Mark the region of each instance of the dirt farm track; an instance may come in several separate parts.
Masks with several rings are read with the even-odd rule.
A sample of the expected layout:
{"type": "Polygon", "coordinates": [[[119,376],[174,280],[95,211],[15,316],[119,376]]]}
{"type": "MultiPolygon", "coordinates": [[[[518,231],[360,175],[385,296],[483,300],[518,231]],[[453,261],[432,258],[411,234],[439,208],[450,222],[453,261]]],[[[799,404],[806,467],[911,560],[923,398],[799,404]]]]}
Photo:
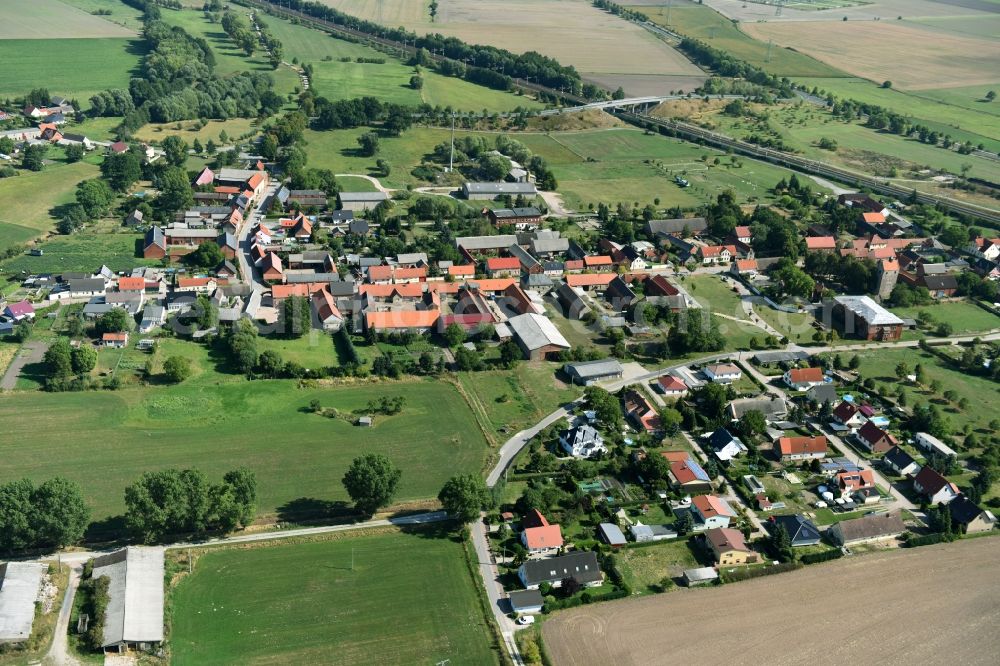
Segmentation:
{"type": "Polygon", "coordinates": [[[1000,647],[1000,537],[988,537],[958,543],[876,553],[813,566],[795,572],[719,587],[677,592],[578,608],[558,614],[542,625],[546,650],[556,666],[601,665],[701,664],[810,665],[857,663],[900,665],[940,663],[997,665],[1000,647]]]}

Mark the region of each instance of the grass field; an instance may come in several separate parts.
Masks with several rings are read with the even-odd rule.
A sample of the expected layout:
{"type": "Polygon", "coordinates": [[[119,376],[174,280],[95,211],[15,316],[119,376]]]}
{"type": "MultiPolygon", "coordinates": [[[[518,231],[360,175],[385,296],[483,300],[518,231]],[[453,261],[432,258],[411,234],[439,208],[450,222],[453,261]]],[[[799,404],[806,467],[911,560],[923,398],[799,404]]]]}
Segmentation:
{"type": "Polygon", "coordinates": [[[140,140],[161,142],[167,137],[173,135],[179,136],[190,145],[197,138],[203,145],[209,140],[214,141],[216,145],[221,145],[220,132],[225,131],[231,142],[241,135],[255,129],[258,125],[256,119],[242,118],[232,118],[224,121],[218,120],[210,120],[203,128],[199,120],[190,120],[168,123],[148,123],[135,133],[135,137],[140,140]]]}
{"type": "Polygon", "coordinates": [[[746,317],[739,294],[733,291],[729,283],[723,282],[718,276],[710,275],[694,275],[684,278],[681,282],[689,292],[702,306],[716,312],[742,319],[746,317]]]}
{"type": "MultiPolygon", "coordinates": [[[[491,428],[496,433],[502,428],[507,428],[509,432],[516,432],[537,422],[560,406],[580,396],[582,391],[557,379],[555,375],[558,364],[525,364],[520,364],[512,371],[494,371],[470,373],[459,373],[459,383],[470,399],[477,413],[491,428]]],[[[495,438],[504,442],[509,435],[499,434],[495,438]]]]}
{"type": "Polygon", "coordinates": [[[131,76],[136,74],[139,60],[146,50],[142,41],[125,38],[95,38],[91,39],[0,39],[0,62],[4,62],[4,75],[0,79],[0,97],[22,96],[34,88],[45,87],[54,95],[77,98],[85,105],[86,99],[97,92],[110,88],[127,88],[131,76]]]}
{"type": "Polygon", "coordinates": [[[681,538],[673,541],[664,542],[659,545],[624,549],[618,557],[625,581],[633,591],[645,593],[661,583],[667,577],[675,578],[680,576],[684,570],[699,566],[687,538],[681,538]]]}
{"type": "Polygon", "coordinates": [[[56,219],[49,214],[53,207],[73,201],[77,183],[96,176],[100,173],[94,165],[82,162],[71,165],[50,165],[40,172],[20,172],[17,177],[0,179],[0,250],[22,243],[54,230],[56,219]]]}
{"type": "Polygon", "coordinates": [[[939,169],[958,175],[966,163],[971,166],[970,175],[994,182],[1000,179],[1000,162],[971,155],[965,155],[890,133],[874,131],[858,122],[845,122],[835,118],[826,111],[806,103],[755,108],[758,112],[767,114],[767,121],[755,121],[745,117],[734,118],[720,112],[703,115],[723,133],[743,138],[752,133],[774,132],[792,149],[806,156],[841,164],[850,168],[884,176],[889,175],[891,167],[896,166],[898,172],[928,168],[939,169]],[[837,151],[820,149],[818,145],[822,138],[834,139],[837,143],[837,151]]]}
{"type": "MultiPolygon", "coordinates": [[[[838,76],[844,74],[837,69],[810,57],[792,50],[776,47],[769,49],[767,44],[756,40],[743,32],[731,21],[725,18],[706,5],[685,4],[670,8],[670,28],[683,35],[702,40],[739,58],[779,76],[838,76]]],[[[666,25],[667,11],[664,7],[642,6],[632,8],[644,13],[655,23],[666,25]]]]}
{"type": "MultiPolygon", "coordinates": [[[[987,425],[995,416],[995,406],[1000,398],[1000,384],[979,376],[967,375],[947,366],[935,356],[918,350],[884,349],[885,350],[858,352],[861,359],[861,371],[865,377],[871,377],[894,388],[898,383],[895,374],[895,366],[904,361],[912,370],[919,362],[927,372],[928,382],[936,380],[942,382],[942,392],[954,389],[960,398],[966,398],[969,402],[969,408],[961,411],[951,408],[945,409],[944,413],[950,420],[955,430],[961,430],[966,424],[989,433],[987,425]]],[[[941,398],[926,389],[917,390],[908,386],[906,391],[909,405],[941,398]]]]}
{"type": "Polygon", "coordinates": [[[478,111],[485,108],[497,112],[511,111],[517,108],[542,108],[540,104],[531,99],[469,83],[460,79],[442,76],[426,69],[421,74],[424,80],[423,88],[417,91],[409,86],[409,80],[416,70],[396,59],[372,48],[332,37],[322,32],[287,22],[274,17],[267,17],[264,22],[284,46],[286,60],[297,58],[300,63],[309,63],[315,68],[310,84],[317,94],[332,100],[374,95],[384,102],[392,102],[414,106],[424,103],[463,110],[478,111]],[[355,62],[356,58],[379,58],[387,60],[382,64],[355,62]],[[342,62],[341,58],[350,58],[351,62],[342,62]]]}
{"type": "MultiPolygon", "coordinates": [[[[117,37],[134,37],[137,32],[122,27],[74,6],[74,2],[65,3],[54,0],[31,0],[31,2],[8,2],[0,3],[0,40],[36,40],[75,39],[117,37]]],[[[119,4],[115,1],[110,3],[102,3],[102,6],[119,4]]]]}
{"type": "Polygon", "coordinates": [[[956,334],[979,332],[1000,328],[1000,318],[993,314],[967,301],[955,301],[932,304],[928,306],[905,308],[893,308],[892,311],[900,317],[915,319],[921,311],[925,311],[934,316],[935,321],[941,323],[946,322],[952,325],[956,334]]]}
{"type": "Polygon", "coordinates": [[[419,382],[299,389],[293,381],[219,381],[215,373],[207,373],[178,386],[66,394],[16,393],[0,397],[0,416],[7,433],[0,445],[0,456],[4,461],[0,481],[27,476],[39,481],[60,473],[79,482],[97,520],[122,511],[124,487],[144,471],[171,466],[195,466],[215,478],[236,465],[248,465],[258,473],[260,512],[272,515],[281,507],[310,509],[347,498],[340,479],[352,459],[363,452],[385,452],[403,471],[397,501],[435,497],[445,479],[458,472],[479,472],[488,452],[471,412],[453,388],[442,382],[419,382]],[[360,429],[341,419],[331,419],[301,411],[313,399],[347,414],[384,395],[407,397],[403,413],[390,417],[376,416],[373,429],[360,429]],[[91,464],[99,459],[115,461],[111,466],[91,464]]]}
{"type": "Polygon", "coordinates": [[[180,580],[172,594],[174,612],[170,640],[174,664],[288,663],[387,664],[432,664],[447,660],[451,664],[487,665],[497,663],[497,657],[490,649],[490,633],[477,598],[478,581],[473,580],[464,561],[463,546],[448,538],[426,530],[407,533],[389,532],[311,542],[212,551],[199,557],[193,574],[180,580]]]}
{"type": "Polygon", "coordinates": [[[118,224],[111,222],[88,226],[86,230],[69,236],[55,235],[41,244],[45,255],[39,257],[23,255],[3,263],[4,268],[10,272],[26,271],[31,272],[94,271],[104,264],[114,270],[125,270],[141,265],[154,265],[159,262],[148,261],[136,256],[136,242],[142,238],[137,234],[122,230],[118,224]]]}
{"type": "Polygon", "coordinates": [[[913,663],[948,662],[985,665],[994,661],[995,642],[988,634],[990,609],[995,608],[1000,562],[994,555],[997,545],[994,537],[915,549],[897,549],[850,557],[796,571],[734,584],[576,608],[557,614],[543,624],[542,632],[549,657],[554,664],[661,663],[666,652],[679,663],[698,665],[726,663],[776,663],[799,666],[825,660],[830,645],[838,645],[838,660],[913,663]],[[877,589],[881,613],[879,623],[854,613],[858,590],[877,589]],[[742,608],[753,606],[756,612],[740,614],[729,622],[729,631],[717,633],[713,620],[720,608],[742,608]],[[934,641],[911,641],[912,628],[930,623],[940,628],[940,636],[934,641]],[[831,617],[839,618],[825,625],[823,641],[812,641],[816,625],[831,617]],[[802,602],[822,597],[823,603],[802,602]],[[703,648],[711,643],[711,655],[703,648]]]}

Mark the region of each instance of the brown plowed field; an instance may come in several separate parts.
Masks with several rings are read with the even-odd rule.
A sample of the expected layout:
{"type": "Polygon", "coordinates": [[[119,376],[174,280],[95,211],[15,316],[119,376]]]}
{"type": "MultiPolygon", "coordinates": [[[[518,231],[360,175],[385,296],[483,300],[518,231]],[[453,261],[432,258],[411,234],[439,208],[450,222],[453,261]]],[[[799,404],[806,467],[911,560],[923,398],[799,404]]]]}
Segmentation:
{"type": "Polygon", "coordinates": [[[581,607],[558,614],[543,624],[544,645],[556,666],[681,664],[686,665],[750,664],[774,666],[844,664],[914,665],[929,664],[996,665],[1000,647],[1000,538],[993,537],[911,550],[897,550],[853,557],[742,583],[581,607]]]}

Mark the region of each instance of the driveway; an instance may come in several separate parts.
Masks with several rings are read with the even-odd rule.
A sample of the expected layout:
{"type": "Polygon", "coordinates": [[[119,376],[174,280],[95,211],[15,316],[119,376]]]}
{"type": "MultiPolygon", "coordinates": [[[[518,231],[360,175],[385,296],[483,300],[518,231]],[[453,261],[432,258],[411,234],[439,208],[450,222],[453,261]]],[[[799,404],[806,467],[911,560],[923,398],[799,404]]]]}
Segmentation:
{"type": "Polygon", "coordinates": [[[16,386],[17,380],[23,368],[29,364],[41,362],[48,347],[47,343],[39,342],[27,342],[17,353],[15,357],[11,362],[0,383],[0,390],[13,390],[16,386]]]}
{"type": "Polygon", "coordinates": [[[46,666],[77,666],[80,662],[70,655],[68,649],[68,632],[75,595],[80,582],[82,562],[71,567],[70,577],[54,631],[53,641],[42,663],[46,666]]]}

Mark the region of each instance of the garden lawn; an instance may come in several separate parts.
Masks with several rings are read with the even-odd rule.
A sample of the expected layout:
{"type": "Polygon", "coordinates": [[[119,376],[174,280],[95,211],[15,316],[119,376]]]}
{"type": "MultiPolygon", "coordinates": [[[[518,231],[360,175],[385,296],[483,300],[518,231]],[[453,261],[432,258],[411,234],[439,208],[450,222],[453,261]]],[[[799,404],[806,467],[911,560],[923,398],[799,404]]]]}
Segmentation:
{"type": "Polygon", "coordinates": [[[309,333],[297,338],[289,338],[270,336],[259,338],[258,347],[261,352],[272,350],[280,354],[284,361],[293,361],[308,369],[327,368],[339,365],[338,356],[332,335],[313,328],[309,333]]]}
{"type": "Polygon", "coordinates": [[[378,191],[375,185],[367,179],[354,176],[340,176],[336,180],[342,192],[373,192],[378,191]]]}
{"type": "Polygon", "coordinates": [[[172,467],[195,467],[215,479],[238,465],[248,465],[258,476],[260,513],[269,515],[293,500],[317,498],[323,502],[349,499],[340,482],[351,460],[362,453],[385,453],[403,472],[396,500],[405,501],[434,497],[447,477],[457,473],[480,473],[487,454],[486,444],[469,409],[453,387],[443,382],[421,381],[300,389],[295,381],[279,380],[222,383],[191,381],[175,386],[128,389],[115,392],[49,393],[17,393],[0,396],[0,419],[6,431],[0,443],[0,482],[27,476],[38,482],[59,474],[79,482],[97,520],[123,511],[123,488],[146,471],[172,467]],[[354,410],[364,410],[369,400],[399,395],[407,399],[402,414],[376,417],[372,429],[352,426],[354,410]],[[332,419],[303,411],[314,398],[325,408],[337,408],[345,418],[332,419]]]}
{"type": "Polygon", "coordinates": [[[712,311],[741,319],[746,319],[746,315],[743,310],[740,295],[732,290],[731,283],[723,282],[719,276],[711,275],[695,275],[683,279],[682,283],[693,297],[704,307],[712,311]]]}
{"type": "Polygon", "coordinates": [[[0,40],[0,62],[4,63],[4,72],[0,80],[0,97],[13,97],[23,95],[35,88],[45,87],[51,94],[80,99],[81,104],[87,105],[87,99],[94,94],[109,88],[128,88],[130,77],[136,75],[140,58],[145,52],[144,42],[136,39],[118,38],[95,38],[91,39],[12,39],[0,40]]]}
{"type": "Polygon", "coordinates": [[[173,615],[170,640],[174,664],[290,663],[385,664],[496,664],[497,656],[490,649],[491,634],[477,597],[478,582],[471,577],[460,543],[434,532],[417,531],[410,533],[391,532],[312,542],[215,551],[199,556],[193,574],[180,580],[172,594],[173,615]]]}
{"type": "Polygon", "coordinates": [[[961,334],[986,331],[1000,327],[1000,318],[968,301],[952,301],[907,308],[893,308],[892,312],[903,318],[916,319],[921,310],[931,314],[936,322],[951,324],[956,334],[961,334]]]}
{"type": "Polygon", "coordinates": [[[254,132],[257,126],[257,120],[246,118],[232,118],[223,121],[217,120],[211,120],[203,127],[198,119],[166,123],[150,123],[142,127],[136,134],[136,138],[145,141],[156,141],[161,142],[167,137],[173,135],[179,136],[187,142],[190,147],[196,138],[204,145],[211,139],[216,145],[223,145],[219,134],[225,130],[229,144],[242,135],[254,132]]]}
{"type": "Polygon", "coordinates": [[[678,578],[685,569],[693,568],[699,565],[686,538],[681,537],[674,540],[665,541],[651,546],[624,548],[618,555],[619,567],[622,572],[625,583],[636,593],[649,593],[654,591],[652,587],[660,584],[665,577],[678,578]]]}

